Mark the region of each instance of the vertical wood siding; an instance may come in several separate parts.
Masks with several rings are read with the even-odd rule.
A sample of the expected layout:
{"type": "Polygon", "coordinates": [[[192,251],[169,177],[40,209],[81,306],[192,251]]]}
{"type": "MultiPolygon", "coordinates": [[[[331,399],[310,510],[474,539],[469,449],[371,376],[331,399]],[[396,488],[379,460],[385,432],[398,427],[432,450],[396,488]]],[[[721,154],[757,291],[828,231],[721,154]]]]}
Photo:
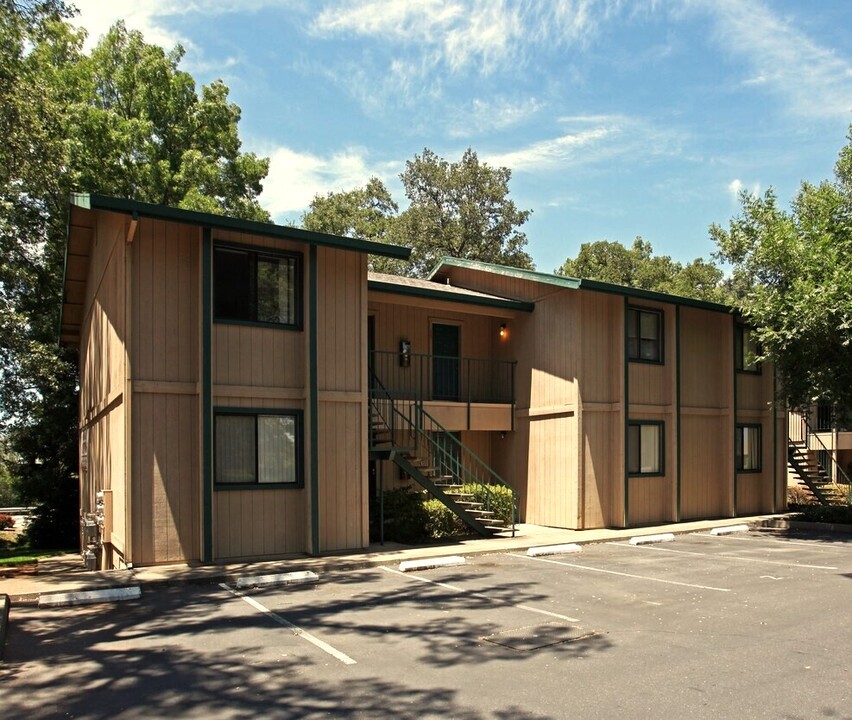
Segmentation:
{"type": "Polygon", "coordinates": [[[369,543],[367,515],[367,439],[364,424],[367,416],[366,395],[366,326],[367,318],[366,255],[320,248],[318,252],[318,341],[320,550],[362,548],[369,543]]]}
{"type": "Polygon", "coordinates": [[[123,550],[126,536],[125,519],[125,412],[124,377],[126,366],[124,352],[125,324],[125,254],[126,218],[112,214],[95,215],[79,213],[75,215],[81,221],[97,222],[91,232],[91,253],[81,334],[79,363],[80,389],[79,424],[88,441],[88,469],[80,472],[81,508],[82,512],[95,512],[97,491],[111,489],[112,535],[103,539],[123,550]]]}
{"type": "Polygon", "coordinates": [[[734,424],[732,404],[733,398],[733,333],[731,316],[683,306],[681,314],[682,482],[682,519],[729,516],[733,509],[733,438],[734,424]]]}
{"type": "Polygon", "coordinates": [[[131,354],[133,387],[132,418],[132,488],[133,562],[138,565],[200,560],[201,508],[201,482],[199,468],[199,403],[197,383],[199,379],[199,270],[200,230],[191,226],[142,218],[131,248],[133,302],[131,315],[132,331],[131,354]]]}

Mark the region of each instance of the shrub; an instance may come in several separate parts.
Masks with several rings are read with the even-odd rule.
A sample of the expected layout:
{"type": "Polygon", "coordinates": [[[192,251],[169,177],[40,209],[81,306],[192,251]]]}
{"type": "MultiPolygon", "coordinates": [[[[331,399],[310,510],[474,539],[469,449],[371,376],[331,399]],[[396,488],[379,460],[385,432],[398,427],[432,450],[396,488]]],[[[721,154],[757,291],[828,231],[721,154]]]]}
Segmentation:
{"type": "Polygon", "coordinates": [[[4,514],[0,514],[0,531],[6,530],[10,530],[14,528],[15,522],[14,518],[10,515],[4,514]]]}
{"type": "Polygon", "coordinates": [[[456,516],[453,512],[437,499],[432,498],[425,501],[424,505],[428,518],[426,529],[430,537],[434,539],[442,539],[471,533],[467,525],[456,516]]]}
{"type": "Polygon", "coordinates": [[[852,506],[830,506],[812,505],[802,505],[795,508],[796,512],[801,514],[799,519],[809,522],[815,522],[841,524],[847,524],[852,525],[852,506]]]}
{"type": "MultiPolygon", "coordinates": [[[[384,540],[407,544],[421,544],[429,539],[427,528],[429,518],[424,505],[425,493],[409,487],[403,487],[384,492],[384,540]]],[[[377,501],[372,508],[372,523],[378,528],[380,520],[381,504],[377,501]]]]}
{"type": "Polygon", "coordinates": [[[473,495],[473,501],[482,503],[485,508],[494,511],[496,516],[510,525],[512,521],[512,507],[513,495],[510,488],[500,485],[496,485],[469,484],[463,486],[463,492],[473,495]]]}
{"type": "Polygon", "coordinates": [[[810,491],[801,485],[793,485],[787,487],[787,506],[809,505],[818,504],[810,491]]]}

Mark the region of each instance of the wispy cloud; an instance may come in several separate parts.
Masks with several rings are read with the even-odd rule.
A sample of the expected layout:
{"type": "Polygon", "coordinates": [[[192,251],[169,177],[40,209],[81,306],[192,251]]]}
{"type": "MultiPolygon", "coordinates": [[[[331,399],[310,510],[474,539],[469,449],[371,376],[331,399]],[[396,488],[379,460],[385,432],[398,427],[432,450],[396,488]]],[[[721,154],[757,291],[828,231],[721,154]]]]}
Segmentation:
{"type": "Polygon", "coordinates": [[[503,130],[510,128],[526,121],[541,111],[544,105],[542,101],[532,97],[523,99],[501,98],[485,99],[477,98],[450,113],[448,132],[451,137],[462,138],[489,132],[503,130]]]}
{"type": "Polygon", "coordinates": [[[815,118],[826,117],[848,117],[852,111],[852,58],[848,54],[849,45],[843,49],[847,54],[820,45],[795,25],[793,19],[777,16],[765,3],[736,0],[686,0],[686,6],[708,11],[715,24],[714,36],[730,55],[745,58],[751,75],[742,82],[748,86],[761,86],[785,98],[791,111],[796,115],[815,118]]]}
{"type": "Polygon", "coordinates": [[[517,172],[540,172],[561,171],[573,166],[613,161],[615,157],[629,157],[636,161],[642,161],[657,155],[680,155],[683,138],[672,130],[659,129],[641,120],[618,115],[592,115],[559,118],[568,131],[554,137],[534,142],[516,150],[500,154],[492,154],[484,158],[491,164],[505,166],[517,172]]]}
{"type": "Polygon", "coordinates": [[[556,0],[546,3],[513,3],[493,0],[354,0],[338,0],[327,4],[310,25],[311,32],[323,36],[350,34],[381,39],[398,46],[422,48],[437,62],[454,72],[471,66],[486,74],[524,57],[527,49],[546,41],[550,46],[583,45],[598,32],[599,26],[622,6],[620,0],[556,0]]]}
{"type": "Polygon", "coordinates": [[[300,152],[288,147],[280,147],[273,149],[266,149],[262,152],[270,157],[270,171],[264,183],[264,189],[259,201],[276,220],[287,214],[297,214],[307,209],[314,195],[348,190],[365,184],[372,175],[378,177],[387,183],[400,171],[397,164],[369,162],[365,148],[349,148],[326,157],[300,152]]]}

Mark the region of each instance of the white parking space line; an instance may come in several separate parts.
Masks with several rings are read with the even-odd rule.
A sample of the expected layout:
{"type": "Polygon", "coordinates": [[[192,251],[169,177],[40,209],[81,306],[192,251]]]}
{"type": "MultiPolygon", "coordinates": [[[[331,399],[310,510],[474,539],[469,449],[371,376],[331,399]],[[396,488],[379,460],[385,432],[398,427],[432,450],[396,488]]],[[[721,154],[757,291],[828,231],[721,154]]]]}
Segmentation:
{"type": "Polygon", "coordinates": [[[509,553],[509,555],[527,560],[549,563],[594,572],[632,578],[661,583],[706,590],[724,592],[731,592],[730,588],[722,588],[711,586],[707,586],[641,575],[570,563],[544,558],[535,558],[509,553]]]}
{"type": "MultiPolygon", "coordinates": [[[[729,560],[744,562],[749,562],[811,569],[832,570],[837,570],[838,568],[834,566],[825,566],[783,561],[741,557],[727,553],[705,553],[652,546],[640,547],[640,549],[696,556],[715,558],[722,558],[729,560]]],[[[620,543],[618,543],[626,547],[634,547],[620,543]]]]}
{"type": "Polygon", "coordinates": [[[524,604],[514,603],[492,597],[484,593],[470,592],[458,586],[433,580],[408,573],[404,573],[394,569],[382,566],[382,569],[390,573],[399,575],[408,579],[416,580],[448,589],[453,591],[462,593],[468,596],[486,600],[494,604],[504,605],[570,622],[580,622],[579,618],[574,618],[538,608],[532,607],[524,604]]]}
{"type": "Polygon", "coordinates": [[[281,616],[267,608],[255,599],[236,590],[224,583],[220,583],[220,587],[226,590],[235,596],[242,599],[251,606],[263,613],[281,625],[291,630],[295,636],[296,635],[304,639],[346,665],[352,665],[357,663],[352,658],[306,631],[291,623],[281,616]]]}

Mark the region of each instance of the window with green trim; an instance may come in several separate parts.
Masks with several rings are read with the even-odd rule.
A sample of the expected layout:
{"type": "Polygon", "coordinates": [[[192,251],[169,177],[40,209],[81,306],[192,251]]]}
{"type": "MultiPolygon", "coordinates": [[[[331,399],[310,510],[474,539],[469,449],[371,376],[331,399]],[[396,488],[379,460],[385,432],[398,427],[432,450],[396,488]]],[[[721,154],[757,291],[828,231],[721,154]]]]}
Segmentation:
{"type": "Polygon", "coordinates": [[[662,338],[662,311],[630,307],[628,313],[627,351],[629,360],[641,362],[658,363],[663,363],[662,338]]]}
{"type": "Polygon", "coordinates": [[[633,475],[663,475],[664,471],[663,423],[656,421],[629,421],[628,426],[628,474],[633,475]]]}
{"type": "Polygon", "coordinates": [[[753,329],[741,324],[735,325],[735,364],[736,370],[741,372],[760,373],[761,369],[760,363],[756,359],[760,353],[760,349],[754,334],[753,329]]]}
{"type": "Polygon", "coordinates": [[[746,472],[757,472],[761,470],[761,425],[737,424],[735,438],[735,462],[737,471],[746,472]]]}
{"type": "Polygon", "coordinates": [[[301,257],[297,255],[239,248],[228,246],[215,246],[213,253],[213,288],[214,316],[216,320],[267,324],[295,328],[301,327],[301,257]]]}
{"type": "Polygon", "coordinates": [[[303,483],[301,464],[301,411],[267,413],[235,410],[221,410],[214,414],[214,472],[215,484],[221,486],[259,486],[280,485],[301,487],[303,483]]]}

